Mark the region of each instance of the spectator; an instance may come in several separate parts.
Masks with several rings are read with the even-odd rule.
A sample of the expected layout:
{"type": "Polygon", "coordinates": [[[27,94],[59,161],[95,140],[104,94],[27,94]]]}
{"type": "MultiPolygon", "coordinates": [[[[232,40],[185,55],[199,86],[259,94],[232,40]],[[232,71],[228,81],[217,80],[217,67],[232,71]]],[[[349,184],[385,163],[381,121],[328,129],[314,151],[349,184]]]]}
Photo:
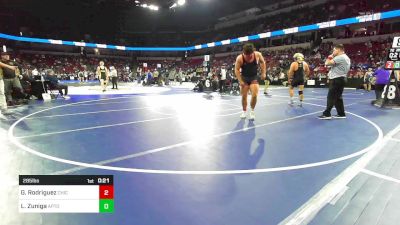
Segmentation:
{"type": "Polygon", "coordinates": [[[146,85],[151,85],[153,81],[153,74],[150,69],[147,74],[147,80],[146,85]]]}
{"type": "Polygon", "coordinates": [[[159,73],[157,69],[155,69],[153,74],[154,80],[155,83],[159,84],[159,73]]]}
{"type": "Polygon", "coordinates": [[[39,74],[39,72],[35,67],[32,71],[32,76],[38,76],[39,74]]]}
{"type": "Polygon", "coordinates": [[[179,85],[181,85],[183,81],[183,77],[184,77],[182,69],[179,69],[179,71],[176,75],[175,80],[181,84],[179,85]]]}
{"type": "Polygon", "coordinates": [[[220,74],[219,87],[219,91],[220,93],[224,93],[225,91],[225,85],[226,81],[227,71],[224,65],[221,69],[220,74]]]}
{"type": "MultiPolygon", "coordinates": [[[[15,101],[13,101],[12,93],[15,89],[17,92],[18,96],[23,97],[24,97],[24,92],[20,82],[18,74],[20,72],[16,66],[15,69],[11,69],[7,67],[3,67],[3,79],[6,98],[8,105],[11,106],[20,104],[19,102],[15,101]]],[[[10,53],[8,52],[2,52],[1,55],[1,62],[13,66],[16,64],[14,62],[10,60],[10,53]]]]}
{"type": "Polygon", "coordinates": [[[81,71],[79,71],[78,74],[79,82],[82,83],[84,82],[85,78],[84,77],[84,73],[81,71]]]}

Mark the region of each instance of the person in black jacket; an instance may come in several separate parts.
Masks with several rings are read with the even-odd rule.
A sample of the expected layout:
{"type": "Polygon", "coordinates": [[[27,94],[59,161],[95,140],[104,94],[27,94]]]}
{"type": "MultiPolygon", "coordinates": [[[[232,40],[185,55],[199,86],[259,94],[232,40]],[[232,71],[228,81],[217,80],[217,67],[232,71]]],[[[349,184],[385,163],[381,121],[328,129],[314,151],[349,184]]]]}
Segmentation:
{"type": "Polygon", "coordinates": [[[6,98],[8,105],[12,106],[19,103],[13,101],[12,92],[15,91],[17,92],[18,96],[25,96],[22,86],[19,79],[20,72],[18,68],[17,69],[16,64],[15,62],[10,60],[10,52],[2,52],[1,55],[1,62],[8,65],[13,66],[16,68],[13,70],[7,67],[3,68],[3,76],[4,86],[6,98]]]}
{"type": "Polygon", "coordinates": [[[7,104],[5,96],[4,84],[3,77],[3,68],[7,68],[11,70],[16,70],[16,67],[0,62],[0,118],[7,119],[5,118],[4,118],[3,114],[7,114],[7,104]]]}

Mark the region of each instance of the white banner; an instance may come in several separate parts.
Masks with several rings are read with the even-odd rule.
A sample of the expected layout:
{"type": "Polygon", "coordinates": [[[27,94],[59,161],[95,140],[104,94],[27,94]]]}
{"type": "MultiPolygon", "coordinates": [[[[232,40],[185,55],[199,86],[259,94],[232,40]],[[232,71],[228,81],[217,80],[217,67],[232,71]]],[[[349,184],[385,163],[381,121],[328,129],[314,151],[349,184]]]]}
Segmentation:
{"type": "Polygon", "coordinates": [[[392,48],[400,48],[400,37],[394,37],[392,48]]]}
{"type": "Polygon", "coordinates": [[[315,80],[308,80],[307,83],[307,85],[311,86],[315,86],[315,80]]]}

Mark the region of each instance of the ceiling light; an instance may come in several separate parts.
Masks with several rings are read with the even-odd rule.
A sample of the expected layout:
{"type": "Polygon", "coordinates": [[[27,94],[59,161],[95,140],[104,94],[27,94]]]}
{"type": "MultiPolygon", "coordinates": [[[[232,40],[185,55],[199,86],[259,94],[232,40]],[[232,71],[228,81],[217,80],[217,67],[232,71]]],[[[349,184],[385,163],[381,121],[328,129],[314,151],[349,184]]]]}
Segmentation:
{"type": "Polygon", "coordinates": [[[177,3],[180,7],[181,6],[184,5],[186,1],[184,0],[178,0],[177,3]]]}
{"type": "Polygon", "coordinates": [[[155,11],[159,10],[159,7],[154,5],[149,5],[149,7],[148,8],[152,10],[156,10],[155,11]]]}

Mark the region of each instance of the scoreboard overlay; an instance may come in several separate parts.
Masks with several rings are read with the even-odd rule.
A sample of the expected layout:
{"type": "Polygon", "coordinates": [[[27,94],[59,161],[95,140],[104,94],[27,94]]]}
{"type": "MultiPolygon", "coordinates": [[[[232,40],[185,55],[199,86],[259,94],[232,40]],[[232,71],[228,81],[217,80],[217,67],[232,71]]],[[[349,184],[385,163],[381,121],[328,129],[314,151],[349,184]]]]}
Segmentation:
{"type": "Polygon", "coordinates": [[[113,175],[19,175],[19,212],[22,213],[114,213],[114,190],[113,175]]]}

